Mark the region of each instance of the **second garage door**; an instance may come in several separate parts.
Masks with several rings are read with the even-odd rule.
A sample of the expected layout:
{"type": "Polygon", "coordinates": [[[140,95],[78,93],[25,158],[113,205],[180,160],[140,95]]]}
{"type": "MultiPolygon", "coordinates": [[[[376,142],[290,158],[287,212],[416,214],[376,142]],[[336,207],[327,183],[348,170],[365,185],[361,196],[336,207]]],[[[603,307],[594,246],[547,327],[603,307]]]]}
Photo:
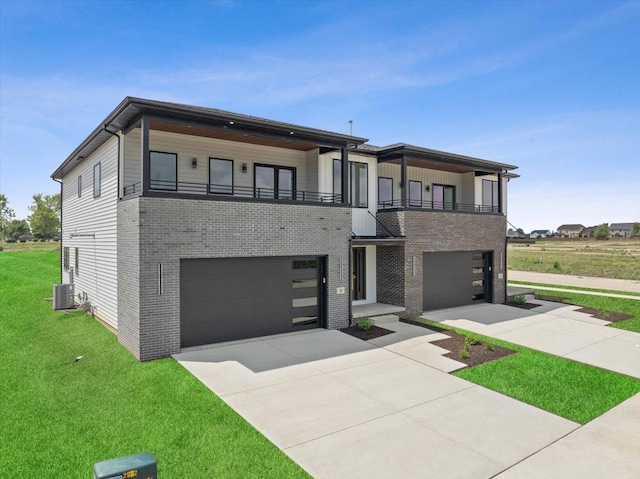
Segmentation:
{"type": "Polygon", "coordinates": [[[444,252],[440,253],[423,253],[423,310],[429,310],[460,306],[479,302],[490,301],[490,252],[444,252]]]}
{"type": "Polygon", "coordinates": [[[180,284],[181,346],[186,347],[294,331],[323,325],[323,281],[324,257],[264,257],[256,258],[191,259],[182,260],[180,268],[181,280],[180,284]]]}

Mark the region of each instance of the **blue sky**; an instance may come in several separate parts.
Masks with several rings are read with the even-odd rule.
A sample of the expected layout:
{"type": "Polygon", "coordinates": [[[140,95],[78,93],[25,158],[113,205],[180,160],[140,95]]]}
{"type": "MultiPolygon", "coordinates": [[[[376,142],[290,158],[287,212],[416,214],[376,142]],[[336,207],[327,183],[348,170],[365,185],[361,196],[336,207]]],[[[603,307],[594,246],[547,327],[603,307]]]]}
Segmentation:
{"type": "Polygon", "coordinates": [[[353,133],[379,145],[402,142],[518,165],[521,178],[509,182],[509,222],[525,229],[555,229],[562,223],[640,222],[640,1],[441,2],[397,1],[346,2],[126,1],[39,2],[3,0],[0,4],[0,188],[19,217],[26,217],[33,193],[56,193],[59,188],[49,175],[126,95],[207,106],[346,133],[349,119],[354,121],[353,133]]]}

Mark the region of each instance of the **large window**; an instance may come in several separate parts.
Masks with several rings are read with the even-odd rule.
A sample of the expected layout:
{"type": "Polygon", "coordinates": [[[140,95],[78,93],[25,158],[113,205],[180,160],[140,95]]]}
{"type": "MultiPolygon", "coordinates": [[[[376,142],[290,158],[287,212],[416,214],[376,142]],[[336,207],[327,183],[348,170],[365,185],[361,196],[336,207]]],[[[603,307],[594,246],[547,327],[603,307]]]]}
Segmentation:
{"type": "Polygon", "coordinates": [[[254,197],[259,198],[294,199],[295,193],[295,177],[296,169],[291,167],[278,166],[272,165],[255,165],[254,174],[254,197]]]}
{"type": "Polygon", "coordinates": [[[442,209],[451,210],[455,209],[455,186],[447,185],[440,185],[434,184],[432,190],[432,201],[434,209],[442,209]]]}
{"type": "Polygon", "coordinates": [[[409,181],[409,206],[422,207],[422,181],[409,181]]]}
{"type": "Polygon", "coordinates": [[[497,181],[482,179],[482,210],[485,211],[498,212],[499,210],[498,205],[499,207],[498,183],[497,181]]]}
{"type": "Polygon", "coordinates": [[[217,194],[233,194],[233,160],[209,158],[209,192],[217,194]]]}
{"type": "Polygon", "coordinates": [[[388,206],[393,206],[393,182],[392,178],[382,177],[378,177],[378,204],[388,206]]]}
{"type": "Polygon", "coordinates": [[[365,163],[350,162],[350,203],[352,207],[368,207],[368,165],[365,163]]]}
{"type": "Polygon", "coordinates": [[[150,154],[150,188],[158,190],[177,190],[177,154],[151,151],[150,154]]]}
{"type": "MultiPolygon", "coordinates": [[[[365,163],[349,162],[349,202],[352,207],[368,207],[368,165],[365,163]]],[[[342,186],[342,174],[341,159],[333,159],[333,191],[335,195],[340,195],[342,186]]]]}
{"type": "Polygon", "coordinates": [[[101,193],[101,163],[97,163],[94,167],[93,174],[93,194],[94,198],[99,197],[101,193]]]}

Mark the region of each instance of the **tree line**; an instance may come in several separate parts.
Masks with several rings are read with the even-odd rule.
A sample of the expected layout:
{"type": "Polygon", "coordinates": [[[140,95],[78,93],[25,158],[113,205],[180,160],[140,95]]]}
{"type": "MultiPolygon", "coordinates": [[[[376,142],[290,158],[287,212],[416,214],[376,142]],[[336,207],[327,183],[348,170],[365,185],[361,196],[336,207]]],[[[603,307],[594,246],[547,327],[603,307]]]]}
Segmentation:
{"type": "Polygon", "coordinates": [[[61,215],[61,194],[45,195],[39,193],[33,195],[33,202],[29,207],[30,215],[25,219],[15,219],[15,213],[8,205],[8,200],[4,194],[0,194],[0,238],[8,242],[36,240],[46,241],[54,239],[59,239],[60,235],[61,215]]]}

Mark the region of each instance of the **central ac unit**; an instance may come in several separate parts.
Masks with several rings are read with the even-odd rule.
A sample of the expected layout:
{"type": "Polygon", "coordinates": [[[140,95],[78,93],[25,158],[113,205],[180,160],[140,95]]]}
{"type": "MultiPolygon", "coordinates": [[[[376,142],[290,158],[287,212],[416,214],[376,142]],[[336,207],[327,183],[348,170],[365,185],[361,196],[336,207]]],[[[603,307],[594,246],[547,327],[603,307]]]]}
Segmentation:
{"type": "Polygon", "coordinates": [[[53,286],[53,310],[72,309],[74,306],[74,284],[57,284],[53,286]]]}

